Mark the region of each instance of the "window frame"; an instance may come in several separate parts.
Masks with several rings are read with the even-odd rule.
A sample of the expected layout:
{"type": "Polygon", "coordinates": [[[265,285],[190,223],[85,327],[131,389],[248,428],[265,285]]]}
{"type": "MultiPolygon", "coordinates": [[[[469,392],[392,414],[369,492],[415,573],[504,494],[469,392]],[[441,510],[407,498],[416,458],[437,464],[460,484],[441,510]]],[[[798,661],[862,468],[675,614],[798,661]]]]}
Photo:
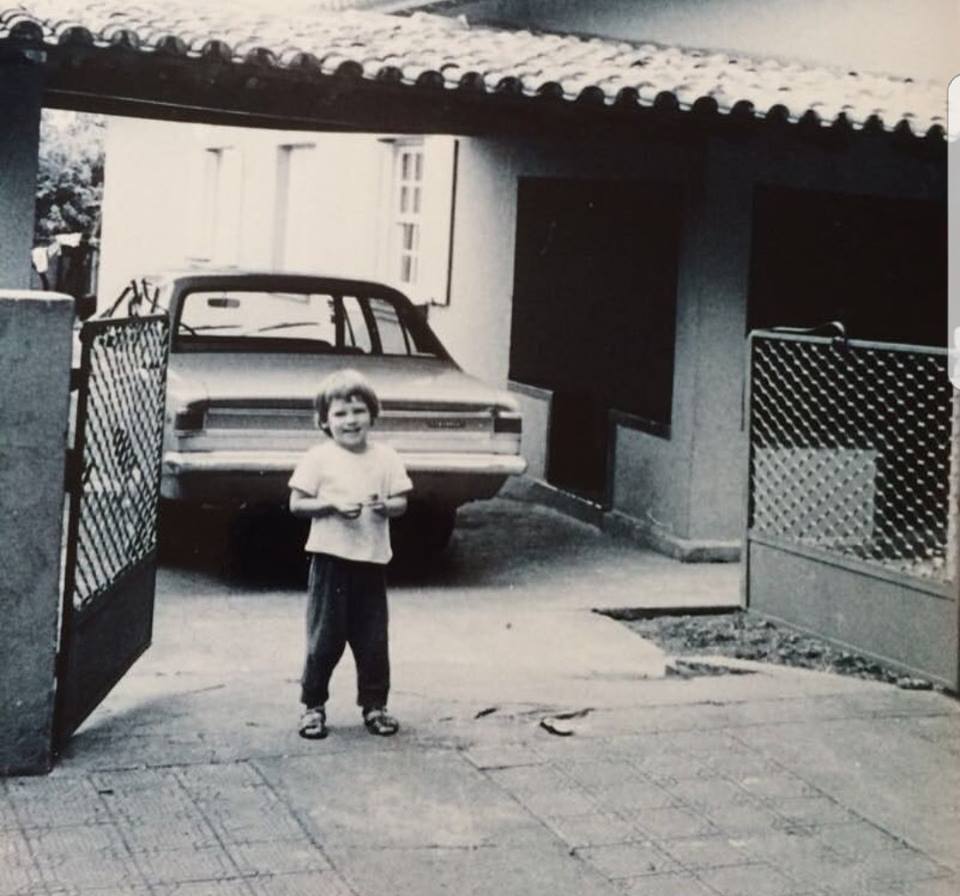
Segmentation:
{"type": "Polygon", "coordinates": [[[202,145],[200,152],[200,173],[199,208],[195,219],[197,226],[192,260],[234,266],[238,264],[241,252],[243,207],[243,171],[244,161],[242,149],[233,142],[202,145]]]}
{"type": "Polygon", "coordinates": [[[422,271],[421,256],[424,229],[425,145],[422,138],[397,140],[393,144],[393,174],[391,186],[390,261],[391,275],[401,288],[414,291],[420,284],[422,271]],[[410,248],[406,246],[404,235],[407,231],[412,235],[410,248]],[[411,159],[411,172],[406,172],[406,162],[411,159]],[[405,191],[409,191],[409,203],[404,202],[405,191]],[[410,262],[405,276],[404,262],[410,262]]]}

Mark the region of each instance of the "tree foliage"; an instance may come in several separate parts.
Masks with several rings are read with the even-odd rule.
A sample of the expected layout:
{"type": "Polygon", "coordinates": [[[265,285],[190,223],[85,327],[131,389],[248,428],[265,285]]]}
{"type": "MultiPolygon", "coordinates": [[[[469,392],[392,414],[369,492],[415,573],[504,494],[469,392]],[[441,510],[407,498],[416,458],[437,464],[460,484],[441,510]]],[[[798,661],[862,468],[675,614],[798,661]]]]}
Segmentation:
{"type": "Polygon", "coordinates": [[[59,110],[44,110],[41,121],[34,242],[42,245],[58,234],[84,232],[92,236],[99,236],[101,207],[104,177],[104,147],[105,121],[103,117],[59,110]]]}

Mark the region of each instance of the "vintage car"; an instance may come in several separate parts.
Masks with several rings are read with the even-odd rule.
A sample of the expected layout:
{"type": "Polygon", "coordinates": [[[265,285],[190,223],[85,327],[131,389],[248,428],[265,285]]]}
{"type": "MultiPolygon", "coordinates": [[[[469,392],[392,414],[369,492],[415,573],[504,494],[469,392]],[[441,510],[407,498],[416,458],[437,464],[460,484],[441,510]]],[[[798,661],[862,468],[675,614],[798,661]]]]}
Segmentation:
{"type": "Polygon", "coordinates": [[[435,547],[445,544],[453,527],[456,508],[466,502],[494,496],[509,476],[523,473],[527,465],[520,453],[522,421],[514,398],[462,372],[427,325],[424,314],[397,290],[376,282],[313,275],[229,271],[181,273],[143,279],[107,313],[145,314],[162,309],[170,314],[171,332],[161,490],[164,501],[237,508],[286,503],[288,478],[303,450],[325,436],[318,427],[313,403],[320,380],[333,369],[349,366],[367,375],[381,399],[382,411],[370,437],[391,444],[400,454],[414,483],[407,523],[435,547]]]}

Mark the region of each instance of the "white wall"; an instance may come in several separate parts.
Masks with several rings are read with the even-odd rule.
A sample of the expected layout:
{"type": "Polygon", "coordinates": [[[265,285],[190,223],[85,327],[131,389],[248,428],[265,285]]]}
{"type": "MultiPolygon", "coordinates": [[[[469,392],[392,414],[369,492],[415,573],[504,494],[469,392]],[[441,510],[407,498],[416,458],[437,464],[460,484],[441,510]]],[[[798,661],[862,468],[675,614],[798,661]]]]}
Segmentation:
{"type": "Polygon", "coordinates": [[[296,133],[114,118],[108,124],[100,280],[100,306],[113,299],[131,278],[153,272],[205,264],[270,269],[276,264],[277,211],[283,206],[278,188],[278,158],[283,146],[311,147],[296,184],[301,214],[293,207],[289,226],[298,229],[297,239],[310,251],[297,259],[298,269],[377,278],[381,223],[380,212],[383,145],[373,135],[353,135],[296,133]],[[235,251],[224,257],[212,257],[202,237],[203,154],[209,147],[230,147],[240,154],[239,188],[242,195],[230,212],[239,216],[235,251]]]}
{"type": "Polygon", "coordinates": [[[956,42],[960,21],[957,0],[764,0],[544,0],[488,0],[456,7],[472,21],[489,20],[557,31],[567,31],[683,45],[694,48],[730,50],[759,55],[947,82],[960,71],[956,42]]]}
{"type": "Polygon", "coordinates": [[[506,386],[509,361],[510,329],[516,206],[516,164],[508,144],[499,141],[467,139],[460,142],[452,269],[451,301],[449,307],[430,307],[430,324],[457,362],[468,371],[491,383],[506,386]]]}
{"type": "Polygon", "coordinates": [[[99,272],[98,301],[101,308],[113,301],[132,277],[181,264],[187,250],[184,205],[187,198],[180,194],[178,165],[180,161],[178,132],[163,123],[116,118],[109,120],[105,140],[105,177],[102,210],[101,252],[99,272]]]}
{"type": "MultiPolygon", "coordinates": [[[[274,131],[115,118],[108,123],[100,283],[101,306],[112,300],[132,278],[163,270],[203,266],[294,270],[391,281],[392,272],[387,261],[390,249],[392,152],[391,139],[380,135],[274,131]],[[230,200],[223,205],[219,226],[210,217],[212,151],[220,154],[221,184],[230,200]]],[[[454,139],[430,135],[423,139],[424,169],[420,280],[414,288],[396,284],[416,302],[446,300],[454,139]]]]}

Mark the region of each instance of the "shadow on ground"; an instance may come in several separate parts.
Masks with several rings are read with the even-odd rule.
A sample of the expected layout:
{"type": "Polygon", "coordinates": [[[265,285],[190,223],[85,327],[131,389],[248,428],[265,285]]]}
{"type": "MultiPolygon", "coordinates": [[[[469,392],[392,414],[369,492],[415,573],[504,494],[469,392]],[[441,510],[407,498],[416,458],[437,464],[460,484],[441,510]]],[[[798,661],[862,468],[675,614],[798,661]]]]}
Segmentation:
{"type": "Polygon", "coordinates": [[[307,528],[307,523],[279,509],[260,509],[253,511],[230,511],[207,508],[184,508],[165,506],[161,508],[158,536],[160,562],[166,566],[204,573],[232,584],[254,587],[303,587],[306,583],[307,564],[303,549],[307,528]]]}
{"type": "MultiPolygon", "coordinates": [[[[531,579],[563,581],[565,567],[579,565],[588,560],[596,561],[598,549],[603,553],[601,534],[587,525],[567,519],[558,527],[553,511],[520,502],[502,500],[461,507],[452,541],[447,548],[426,558],[398,555],[388,568],[391,584],[403,586],[466,587],[501,586],[531,579]]],[[[160,558],[164,565],[189,571],[202,572],[231,584],[252,588],[300,588],[306,585],[307,562],[303,550],[308,524],[280,508],[242,511],[163,507],[159,528],[160,558]]]]}

